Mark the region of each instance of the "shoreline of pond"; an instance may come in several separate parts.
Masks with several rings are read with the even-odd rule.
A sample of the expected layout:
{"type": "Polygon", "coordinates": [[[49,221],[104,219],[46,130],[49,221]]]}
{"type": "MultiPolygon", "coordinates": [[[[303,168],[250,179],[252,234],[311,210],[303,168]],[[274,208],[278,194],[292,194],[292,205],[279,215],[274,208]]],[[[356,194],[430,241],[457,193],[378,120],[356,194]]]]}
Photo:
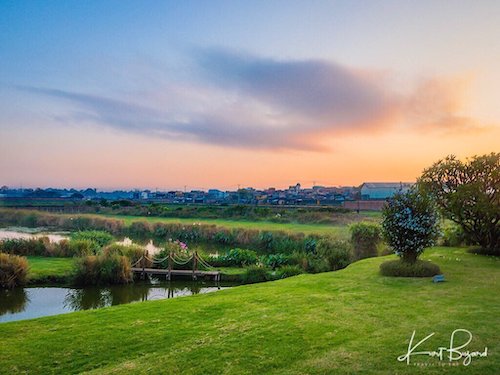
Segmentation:
{"type": "Polygon", "coordinates": [[[218,284],[208,282],[176,281],[148,283],[143,282],[125,285],[99,286],[73,287],[51,286],[40,286],[18,287],[11,289],[0,290],[1,301],[0,308],[0,324],[12,321],[16,321],[63,314],[84,310],[97,309],[118,305],[156,300],[176,298],[201,294],[211,293],[239,285],[225,282],[218,284]]]}

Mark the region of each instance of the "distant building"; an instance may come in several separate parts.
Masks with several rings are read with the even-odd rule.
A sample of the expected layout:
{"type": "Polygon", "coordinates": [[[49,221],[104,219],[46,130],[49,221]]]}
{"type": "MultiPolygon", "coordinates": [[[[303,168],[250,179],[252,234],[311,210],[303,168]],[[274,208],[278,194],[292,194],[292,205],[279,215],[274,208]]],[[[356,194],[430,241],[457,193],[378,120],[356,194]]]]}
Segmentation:
{"type": "Polygon", "coordinates": [[[384,200],[392,197],[395,193],[400,192],[406,192],[414,183],[405,183],[401,182],[397,183],[388,183],[372,182],[367,183],[363,183],[360,190],[361,192],[361,200],[384,200]]]}
{"type": "Polygon", "coordinates": [[[301,185],[302,184],[298,183],[294,186],[289,186],[288,191],[294,194],[299,194],[301,189],[301,185]]]}
{"type": "Polygon", "coordinates": [[[223,199],[227,197],[227,193],[217,189],[210,189],[209,188],[208,193],[209,198],[214,199],[223,199]]]}

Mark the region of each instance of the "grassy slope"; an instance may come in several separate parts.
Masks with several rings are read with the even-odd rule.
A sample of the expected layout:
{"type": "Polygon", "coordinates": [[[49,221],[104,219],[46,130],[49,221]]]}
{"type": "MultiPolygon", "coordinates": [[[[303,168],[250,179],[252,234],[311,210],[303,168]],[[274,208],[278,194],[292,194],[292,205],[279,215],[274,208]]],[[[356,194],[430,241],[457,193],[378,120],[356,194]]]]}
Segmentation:
{"type": "Polygon", "coordinates": [[[340,272],[300,276],[275,282],[237,287],[211,294],[168,300],[146,302],[33,320],[0,324],[0,374],[26,370],[32,373],[70,373],[74,372],[109,373],[239,373],[301,374],[305,373],[354,374],[420,374],[462,373],[467,374],[496,374],[500,366],[498,347],[500,335],[499,259],[467,254],[463,249],[438,248],[426,252],[424,258],[433,260],[440,265],[448,281],[435,285],[428,279],[384,278],[377,273],[378,266],[385,258],[374,258],[355,263],[340,272]],[[469,349],[478,350],[489,347],[489,357],[474,360],[470,367],[413,367],[396,361],[396,357],[404,353],[411,333],[416,328],[418,337],[437,332],[426,344],[426,350],[449,345],[449,336],[455,328],[467,328],[475,335],[469,349]]]}
{"type": "Polygon", "coordinates": [[[75,262],[74,258],[41,257],[35,256],[27,256],[30,268],[28,276],[31,282],[43,281],[50,277],[55,278],[64,278],[70,275],[75,262]]]}

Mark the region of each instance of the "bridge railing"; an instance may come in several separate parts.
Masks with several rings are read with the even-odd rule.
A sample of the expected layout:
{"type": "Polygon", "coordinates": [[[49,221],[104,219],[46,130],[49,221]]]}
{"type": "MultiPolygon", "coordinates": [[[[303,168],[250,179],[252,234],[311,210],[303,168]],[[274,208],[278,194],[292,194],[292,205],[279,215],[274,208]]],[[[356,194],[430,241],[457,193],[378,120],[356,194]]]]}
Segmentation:
{"type": "Polygon", "coordinates": [[[200,266],[207,270],[214,270],[214,267],[202,258],[197,251],[192,252],[188,257],[184,257],[171,251],[167,257],[161,258],[149,257],[147,250],[138,260],[131,265],[132,268],[138,268],[142,270],[143,277],[145,274],[147,269],[153,268],[160,269],[168,269],[167,278],[170,279],[171,271],[175,271],[175,265],[184,266],[192,261],[192,269],[193,279],[196,279],[196,274],[199,270],[200,266]],[[166,263],[167,261],[167,267],[157,267],[166,263]]]}

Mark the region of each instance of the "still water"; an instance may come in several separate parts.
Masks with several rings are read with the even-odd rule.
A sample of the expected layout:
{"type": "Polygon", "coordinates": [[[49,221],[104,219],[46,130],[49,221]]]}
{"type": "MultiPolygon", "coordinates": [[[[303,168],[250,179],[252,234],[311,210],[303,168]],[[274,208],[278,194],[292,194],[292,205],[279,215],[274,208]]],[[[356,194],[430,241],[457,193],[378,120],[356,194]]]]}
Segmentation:
{"type": "Polygon", "coordinates": [[[104,307],[135,302],[172,298],[212,292],[229,287],[231,285],[224,285],[219,287],[215,284],[210,282],[205,283],[201,281],[173,281],[169,283],[148,284],[143,283],[105,287],[68,288],[64,287],[39,287],[17,288],[10,290],[0,290],[0,323],[5,322],[61,314],[76,311],[100,308],[104,307]]]}
{"type": "Polygon", "coordinates": [[[50,242],[57,243],[65,239],[68,239],[68,235],[63,233],[43,232],[36,230],[38,229],[22,228],[0,228],[0,240],[19,239],[29,239],[45,237],[49,238],[50,242]]]}

